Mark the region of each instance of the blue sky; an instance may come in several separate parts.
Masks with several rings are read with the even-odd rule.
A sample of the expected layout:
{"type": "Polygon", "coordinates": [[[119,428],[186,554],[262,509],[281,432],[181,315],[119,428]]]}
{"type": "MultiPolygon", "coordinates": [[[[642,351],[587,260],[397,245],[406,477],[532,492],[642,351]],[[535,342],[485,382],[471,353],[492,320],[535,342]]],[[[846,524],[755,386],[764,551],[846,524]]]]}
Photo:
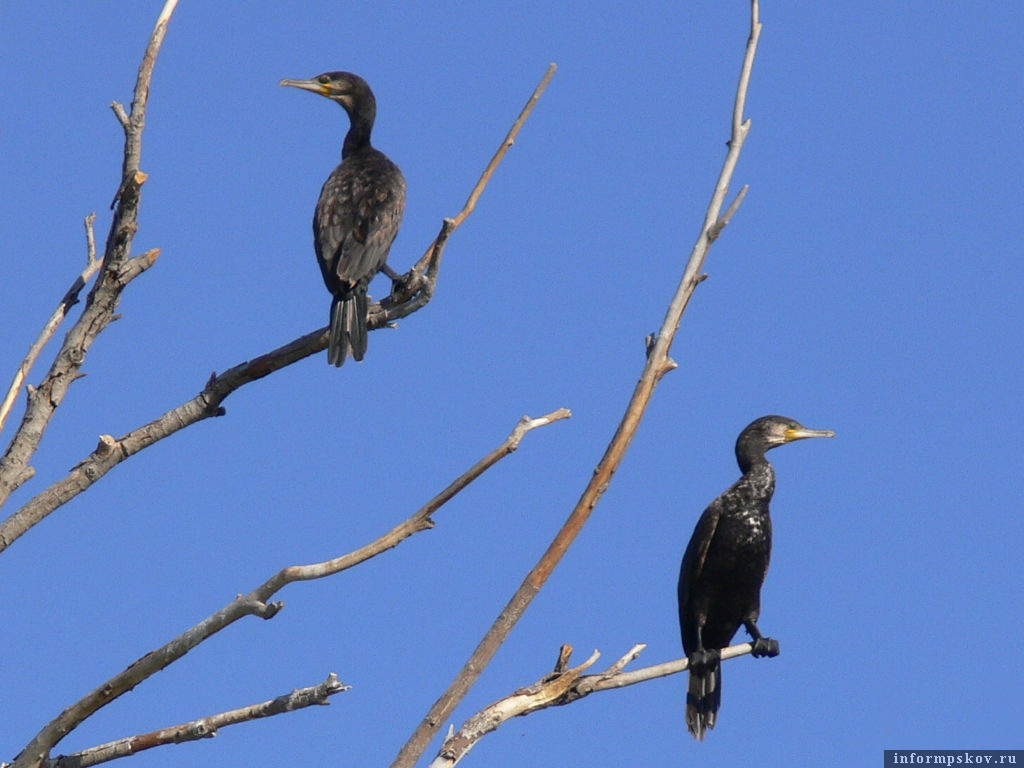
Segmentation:
{"type": "MultiPolygon", "coordinates": [[[[409,205],[390,263],[403,270],[423,252],[444,216],[454,215],[550,60],[560,70],[471,217],[450,241],[434,302],[393,329],[371,333],[366,361],[335,370],[319,355],[246,387],[226,401],[227,417],[200,423],[133,457],[0,555],[2,759],[10,759],[47,720],[101,682],[288,564],[320,560],[359,547],[406,517],[506,436],[520,416],[571,407],[573,418],[528,435],[521,448],[436,515],[437,527],[350,573],[284,589],[285,610],[271,621],[242,620],[103,711],[60,744],[63,753],[279,695],[336,673],[354,688],[324,707],[223,730],[217,739],[139,754],[131,765],[388,764],[564,521],[612,433],[643,364],[643,337],[659,326],[701,222],[722,159],[749,16],[746,2],[405,4],[180,2],[156,68],[142,154],[147,181],[134,253],[160,246],[162,258],[126,291],[119,320],[100,337],[34,460],[38,476],[9,501],[7,515],[92,451],[99,433],[124,434],[194,396],[209,376],[326,324],[329,301],[313,258],[309,219],[321,184],[338,160],[346,116],[325,100],[276,85],[279,79],[347,68],[369,79],[380,103],[374,141],[404,169],[409,205]]],[[[719,726],[699,745],[686,734],[679,675],[515,720],[482,741],[465,765],[603,765],[872,764],[885,748],[1020,748],[1024,589],[1020,577],[1021,380],[1022,92],[1024,13],[1018,3],[781,4],[767,2],[747,113],[754,125],[733,183],[751,192],[712,252],[672,352],[680,368],[664,378],[622,467],[584,532],[457,713],[454,723],[548,671],[562,642],[610,663],[638,641],[649,644],[638,666],[680,656],[674,591],[679,559],[700,511],[738,475],[731,451],[738,430],[758,415],[780,412],[838,436],[772,452],[779,479],[774,506],[775,548],[759,626],[782,643],[778,659],[727,661],[719,726]]],[[[108,103],[129,100],[138,64],[161,2],[11,3],[0,4],[4,271],[0,359],[11,373],[85,259],[82,217],[94,210],[102,240],[120,171],[122,134],[108,103]]]]}

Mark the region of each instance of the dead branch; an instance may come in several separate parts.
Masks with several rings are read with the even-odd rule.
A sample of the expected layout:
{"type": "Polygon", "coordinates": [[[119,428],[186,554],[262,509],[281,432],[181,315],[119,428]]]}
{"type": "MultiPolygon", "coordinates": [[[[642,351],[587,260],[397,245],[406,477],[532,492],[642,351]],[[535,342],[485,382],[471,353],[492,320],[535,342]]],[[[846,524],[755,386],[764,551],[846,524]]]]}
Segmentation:
{"type": "MultiPolygon", "coordinates": [[[[114,213],[105,247],[100,273],[88,295],[86,305],[79,319],[68,332],[47,374],[39,386],[28,391],[25,416],[0,462],[0,507],[5,503],[9,495],[32,476],[33,471],[29,465],[56,410],[62,402],[72,382],[79,378],[79,372],[94,341],[113,319],[123,291],[130,281],[151,265],[160,251],[149,251],[149,258],[130,257],[132,242],[138,227],[138,214],[142,186],[148,176],[140,169],[142,138],[150,85],[157,56],[177,0],[167,0],[158,18],[144,55],[137,79],[129,117],[121,105],[116,105],[115,112],[124,129],[125,139],[121,181],[114,199],[114,213]]],[[[5,544],[4,534],[0,531],[0,544],[5,544]]]]}
{"type": "MultiPolygon", "coordinates": [[[[554,672],[494,703],[469,718],[457,732],[449,733],[430,768],[453,768],[483,736],[495,730],[512,717],[525,716],[545,708],[569,704],[595,692],[619,688],[678,673],[687,669],[689,660],[684,658],[627,672],[623,671],[625,666],[635,659],[646,648],[646,644],[637,644],[602,673],[582,675],[582,671],[592,666],[600,655],[596,650],[588,660],[576,668],[556,667],[554,672]]],[[[725,660],[750,653],[752,649],[752,643],[742,643],[721,650],[721,659],[725,660]]],[[[566,659],[572,652],[572,646],[563,645],[559,659],[566,659]]]]}
{"type": "Polygon", "coordinates": [[[79,295],[85,286],[101,265],[101,261],[97,258],[93,225],[95,220],[95,212],[84,218],[87,242],[87,263],[85,268],[75,279],[44,326],[38,337],[31,346],[25,358],[16,371],[8,391],[0,406],[0,433],[2,431],[12,407],[31,369],[42,350],[52,337],[66,316],[71,307],[78,303],[79,295]]]}
{"type": "MultiPolygon", "coordinates": [[[[0,552],[62,505],[84,491],[122,461],[165,437],[207,418],[226,414],[222,402],[237,389],[325,349],[330,328],[324,327],[296,339],[268,353],[235,366],[221,374],[213,374],[199,395],[118,439],[108,435],[101,436],[99,446],[74,467],[67,476],[40,492],[0,524],[0,552]]],[[[463,208],[454,218],[445,219],[440,232],[414,267],[396,282],[392,295],[370,306],[367,329],[374,330],[414,312],[429,303],[436,286],[442,253],[449,237],[473,211],[481,194],[555,72],[553,63],[519,115],[472,190],[463,208]]],[[[10,486],[7,495],[31,476],[26,463],[38,444],[38,438],[29,451],[20,448],[13,456],[26,456],[20,464],[12,459],[12,467],[21,466],[22,472],[10,486]]],[[[6,498],[4,491],[4,463],[0,461],[0,507],[6,498]]],[[[123,206],[125,191],[118,192],[123,206]]]]}
{"type": "Polygon", "coordinates": [[[396,285],[400,290],[387,300],[381,303],[385,322],[389,322],[417,310],[429,301],[433,294],[445,246],[452,233],[472,214],[481,195],[507,151],[511,148],[522,127],[547,87],[557,70],[557,64],[551,63],[510,129],[471,191],[461,211],[453,218],[445,218],[437,236],[410,272],[396,285]],[[392,299],[399,303],[393,310],[389,303],[392,299]],[[409,290],[417,290],[416,296],[409,294],[409,290]]]}
{"type": "Polygon", "coordinates": [[[570,417],[571,413],[568,409],[562,408],[534,420],[525,415],[506,440],[455,480],[412,516],[367,546],[341,557],[311,565],[293,566],[282,570],[252,594],[264,601],[286,584],[295,581],[321,578],[355,566],[397,545],[413,534],[433,527],[432,514],[497,462],[517,449],[522,437],[530,430],[570,417]]]}
{"type": "Polygon", "coordinates": [[[214,634],[245,616],[254,615],[266,619],[273,618],[284,606],[283,602],[267,602],[274,594],[289,583],[326,577],[351,568],[394,547],[413,534],[433,527],[432,514],[485,471],[504,457],[515,451],[527,431],[570,417],[570,412],[564,408],[535,419],[524,417],[505,441],[428,502],[412,516],[373,542],[351,553],[319,563],[285,567],[247,595],[239,595],[235,600],[161,647],[147,654],[67,708],[39,732],[14,761],[13,768],[38,768],[45,763],[52,748],[70,732],[98,710],[181,657],[214,634]]]}
{"type": "Polygon", "coordinates": [[[664,374],[677,366],[668,355],[683,314],[700,279],[705,258],[713,240],[712,232],[721,232],[720,214],[733,174],[750,127],[750,122],[742,117],[760,29],[758,0],[752,0],[750,32],[735,101],[729,148],[700,232],[659,332],[649,348],[643,371],[616,432],[571,514],[537,564],[528,574],[451,684],[430,709],[392,763],[392,768],[412,768],[437,732],[479,677],[581,530],[610,483],[634,436],[656,386],[664,374]]]}
{"type": "Polygon", "coordinates": [[[450,734],[444,743],[437,757],[431,764],[431,768],[442,768],[456,765],[484,735],[493,731],[510,718],[554,705],[578,680],[582,672],[594,664],[601,655],[596,650],[583,664],[571,669],[558,670],[490,705],[468,719],[457,733],[450,734]]]}
{"type": "Polygon", "coordinates": [[[316,705],[328,705],[330,696],[348,690],[352,687],[339,682],[336,674],[331,673],[325,681],[315,686],[297,689],[271,700],[224,712],[148,733],[125,738],[99,745],[68,755],[47,760],[44,765],[48,768],[86,768],[143,751],[155,747],[214,737],[220,728],[265,717],[272,716],[316,705]]]}

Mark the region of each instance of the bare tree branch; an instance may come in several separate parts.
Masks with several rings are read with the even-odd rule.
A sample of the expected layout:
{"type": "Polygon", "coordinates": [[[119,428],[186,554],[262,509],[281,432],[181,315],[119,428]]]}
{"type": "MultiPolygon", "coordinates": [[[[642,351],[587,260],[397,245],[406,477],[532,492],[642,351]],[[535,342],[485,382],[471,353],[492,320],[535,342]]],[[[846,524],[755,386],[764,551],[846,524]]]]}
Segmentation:
{"type": "MultiPolygon", "coordinates": [[[[148,423],[118,438],[102,434],[97,448],[74,467],[67,476],[40,492],[0,524],[0,553],[31,528],[68,501],[87,489],[115,466],[146,447],[184,428],[210,417],[224,415],[223,401],[240,387],[277,371],[326,348],[330,328],[324,327],[296,339],[268,353],[235,366],[219,375],[213,374],[197,396],[148,423]]],[[[482,174],[461,211],[452,219],[445,219],[440,232],[426,252],[410,271],[397,282],[392,295],[370,306],[367,327],[373,330],[422,308],[433,296],[444,246],[451,234],[473,211],[478,199],[553,75],[556,67],[552,64],[482,174]]],[[[8,493],[30,477],[26,457],[20,465],[26,474],[17,478],[8,493]]],[[[6,498],[4,492],[4,464],[0,461],[0,507],[6,498]]],[[[37,440],[26,455],[30,456],[38,444],[37,440]]],[[[14,456],[21,456],[25,451],[19,450],[14,456]]]]}
{"type": "MultiPolygon", "coordinates": [[[[145,123],[150,86],[157,57],[165,37],[170,19],[179,0],[166,0],[156,22],[140,66],[133,95],[130,115],[126,114],[122,105],[115,101],[111,106],[124,129],[126,138],[122,178],[122,184],[110,207],[114,207],[139,169],[141,164],[142,136],[145,123]]],[[[112,225],[111,236],[117,231],[112,225]]],[[[114,251],[115,258],[118,252],[114,251]]]]}
{"type": "Polygon", "coordinates": [[[700,232],[659,332],[649,347],[645,366],[618,428],[573,511],[537,564],[528,574],[451,684],[430,709],[392,763],[392,768],[412,768],[437,732],[479,677],[583,527],[610,483],[630,444],[657,384],[666,372],[677,366],[668,355],[683,314],[700,279],[703,264],[712,242],[711,232],[718,222],[723,203],[750,126],[742,116],[760,29],[758,0],[752,0],[751,27],[734,107],[729,148],[700,232]]]}
{"type": "Polygon", "coordinates": [[[248,595],[240,595],[229,604],[161,647],[149,653],[66,709],[39,732],[14,761],[13,768],[38,768],[43,765],[53,747],[70,732],[98,710],[181,657],[217,632],[245,616],[254,615],[266,619],[273,618],[284,606],[283,602],[267,602],[274,594],[289,583],[326,577],[355,566],[394,547],[413,534],[433,527],[432,514],[495,463],[516,450],[526,432],[569,417],[571,412],[564,408],[538,418],[523,417],[506,440],[432,499],[412,516],[373,542],[349,554],[319,563],[285,567],[248,595]]]}
{"type": "Polygon", "coordinates": [[[271,700],[224,712],[148,733],[134,736],[103,744],[68,755],[47,760],[44,764],[47,768],[86,768],[143,751],[155,747],[214,737],[220,728],[265,717],[272,716],[316,705],[328,705],[330,696],[348,690],[352,687],[339,682],[336,674],[331,673],[325,681],[315,686],[297,689],[271,700]]]}
{"type": "MultiPolygon", "coordinates": [[[[7,450],[0,460],[0,507],[4,504],[11,493],[32,476],[33,472],[29,464],[56,410],[62,402],[72,382],[76,380],[90,348],[97,337],[112,321],[122,293],[127,284],[153,263],[159,251],[150,251],[148,259],[130,257],[132,242],[137,230],[141,188],[147,177],[140,169],[142,138],[150,84],[157,56],[177,0],[167,0],[158,18],[139,71],[129,118],[119,104],[115,111],[124,129],[125,139],[122,178],[112,206],[115,210],[105,247],[102,269],[90,292],[81,316],[67,334],[43,382],[36,388],[28,391],[25,415],[7,450]]],[[[0,533],[0,544],[8,544],[0,533]]]]}
{"type": "MultiPolygon", "coordinates": [[[[622,671],[625,665],[634,659],[646,646],[642,644],[636,646],[624,657],[604,673],[582,677],[567,693],[564,700],[557,704],[565,704],[594,692],[619,688],[678,673],[688,668],[688,661],[686,657],[638,669],[628,672],[622,671]]],[[[752,651],[753,643],[745,642],[721,649],[721,660],[726,660],[748,654],[752,651]]]]}
{"type": "MultiPolygon", "coordinates": [[[[554,672],[494,703],[469,718],[457,732],[449,733],[430,768],[450,768],[458,763],[483,736],[495,730],[512,717],[525,716],[545,708],[569,704],[595,692],[619,688],[678,673],[687,669],[689,661],[685,658],[627,672],[623,671],[624,667],[636,658],[647,646],[639,643],[603,672],[589,675],[580,674],[595,663],[600,654],[596,651],[581,665],[572,669],[557,665],[554,672]]],[[[721,650],[721,659],[725,660],[750,653],[753,647],[751,643],[742,643],[721,650]]],[[[559,661],[567,659],[572,650],[571,646],[563,645],[559,661]]]]}
{"type": "Polygon", "coordinates": [[[84,219],[87,242],[87,263],[85,268],[76,278],[44,326],[39,336],[31,346],[25,358],[17,370],[7,393],[0,406],[0,433],[2,431],[12,407],[28,374],[42,350],[52,337],[66,316],[71,307],[78,303],[79,295],[85,286],[101,265],[101,261],[97,258],[94,231],[95,212],[84,219]]]}
{"type": "Polygon", "coordinates": [[[723,230],[728,224],[744,199],[749,189],[749,185],[744,185],[741,189],[737,196],[725,212],[708,231],[708,235],[710,242],[716,240],[723,230]]]}
{"type": "Polygon", "coordinates": [[[456,765],[483,736],[495,730],[503,723],[512,717],[552,706],[578,681],[582,672],[594,664],[601,655],[596,650],[583,664],[571,669],[558,670],[490,705],[468,719],[457,733],[450,734],[444,743],[437,757],[431,764],[431,768],[443,768],[456,765]]]}
{"type": "Polygon", "coordinates": [[[412,313],[423,306],[432,298],[436,284],[444,248],[451,234],[472,214],[483,191],[507,152],[512,146],[522,127],[558,69],[555,63],[550,63],[547,70],[473,188],[462,209],[454,218],[445,218],[437,236],[409,273],[398,282],[392,297],[381,302],[384,322],[389,322],[412,313]]]}
{"type": "Polygon", "coordinates": [[[264,601],[286,584],[295,581],[321,578],[355,566],[397,545],[413,534],[433,527],[432,514],[497,462],[517,449],[524,435],[533,429],[570,417],[571,413],[568,409],[562,408],[536,419],[524,416],[506,440],[454,481],[412,516],[367,546],[341,557],[316,564],[290,567],[281,571],[252,593],[259,600],[264,601]]]}

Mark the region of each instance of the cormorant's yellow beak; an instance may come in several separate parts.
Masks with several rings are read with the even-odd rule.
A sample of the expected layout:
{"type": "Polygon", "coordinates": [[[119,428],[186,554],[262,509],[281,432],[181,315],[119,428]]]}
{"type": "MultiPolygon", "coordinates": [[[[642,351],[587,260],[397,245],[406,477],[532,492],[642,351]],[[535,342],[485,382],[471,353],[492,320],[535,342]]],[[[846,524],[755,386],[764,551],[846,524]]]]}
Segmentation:
{"type": "Polygon", "coordinates": [[[285,78],[280,81],[278,85],[295,87],[306,90],[325,96],[331,96],[331,91],[329,85],[320,82],[316,79],[291,79],[285,78]]]}
{"type": "Polygon", "coordinates": [[[802,427],[787,429],[784,434],[786,443],[801,439],[823,437],[831,438],[835,436],[835,432],[831,430],[816,430],[802,427]]]}

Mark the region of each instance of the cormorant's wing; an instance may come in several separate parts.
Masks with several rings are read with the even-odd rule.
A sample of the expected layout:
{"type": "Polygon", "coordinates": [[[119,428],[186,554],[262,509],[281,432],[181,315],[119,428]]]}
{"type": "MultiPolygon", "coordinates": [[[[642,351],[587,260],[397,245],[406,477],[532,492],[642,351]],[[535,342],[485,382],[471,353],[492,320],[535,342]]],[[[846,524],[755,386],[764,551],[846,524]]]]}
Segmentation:
{"type": "Polygon", "coordinates": [[[382,154],[375,152],[357,161],[339,166],[324,184],[314,221],[314,234],[318,259],[326,282],[332,290],[352,288],[358,282],[372,278],[385,262],[404,212],[405,182],[396,166],[382,154]]]}
{"type": "Polygon", "coordinates": [[[402,217],[401,200],[396,199],[392,190],[377,188],[366,191],[354,216],[349,236],[342,241],[339,255],[335,262],[335,273],[342,282],[358,282],[376,274],[385,263],[402,217]]]}
{"type": "Polygon", "coordinates": [[[714,537],[720,517],[721,506],[720,499],[716,499],[702,514],[686,549],[682,563],[679,584],[679,595],[681,601],[691,595],[693,586],[699,580],[710,545],[714,537]]]}

